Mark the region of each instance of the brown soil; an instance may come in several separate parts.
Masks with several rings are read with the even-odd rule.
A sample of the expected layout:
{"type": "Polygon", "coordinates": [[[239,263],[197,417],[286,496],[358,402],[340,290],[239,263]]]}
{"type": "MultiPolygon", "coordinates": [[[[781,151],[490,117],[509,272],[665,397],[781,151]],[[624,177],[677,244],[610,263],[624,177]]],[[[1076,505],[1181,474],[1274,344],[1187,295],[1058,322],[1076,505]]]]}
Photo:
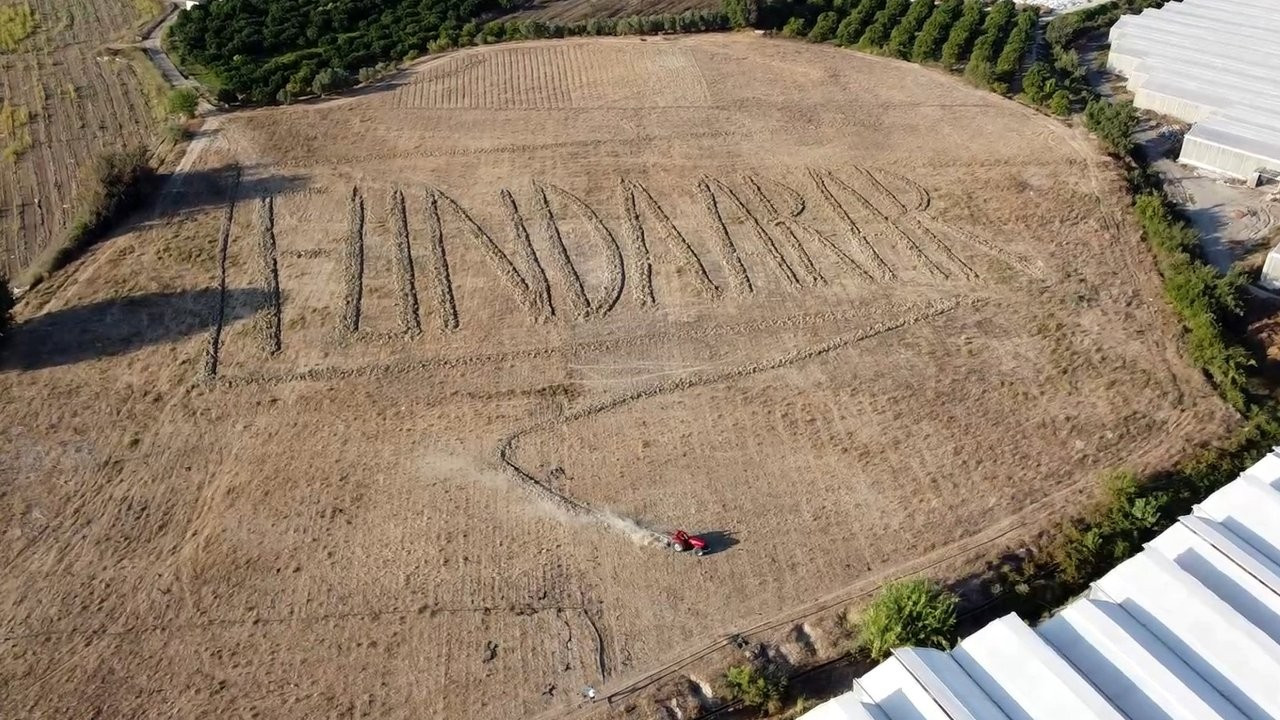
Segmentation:
{"type": "Polygon", "coordinates": [[[819,624],[786,629],[899,573],[969,557],[1079,502],[1105,467],[1158,468],[1229,427],[1232,417],[1181,357],[1154,270],[1122,203],[1122,180],[1083,137],[1053,120],[924,68],[811,45],[730,34],[671,39],[552,42],[470,50],[419,66],[402,81],[334,101],[226,116],[184,180],[136,230],[111,241],[25,301],[0,382],[6,420],[1,448],[0,717],[391,717],[477,719],[565,715],[583,689],[689,686],[679,673],[734,631],[780,626],[791,655],[834,653],[840,642],[819,624]],[[679,528],[710,535],[716,552],[697,560],[653,547],[649,531],[679,528]]]}

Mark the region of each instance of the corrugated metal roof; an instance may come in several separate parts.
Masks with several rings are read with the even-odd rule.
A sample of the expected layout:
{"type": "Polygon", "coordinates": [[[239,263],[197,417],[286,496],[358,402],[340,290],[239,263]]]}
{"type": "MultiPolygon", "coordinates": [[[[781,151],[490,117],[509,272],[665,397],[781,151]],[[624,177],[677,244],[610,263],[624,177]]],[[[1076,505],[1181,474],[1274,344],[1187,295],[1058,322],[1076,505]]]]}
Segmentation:
{"type": "Polygon", "coordinates": [[[1280,718],[1280,448],[1276,449],[1146,545],[1143,551],[1099,579],[1085,596],[1075,600],[1034,630],[1012,614],[993,622],[967,638],[950,652],[909,648],[896,650],[893,656],[854,683],[854,689],[802,716],[806,720],[1173,720],[1233,720],[1280,718]]]}
{"type": "Polygon", "coordinates": [[[1110,32],[1109,68],[1127,75],[1138,106],[1173,114],[1183,121],[1197,123],[1187,136],[1226,149],[1236,162],[1219,159],[1223,166],[1209,169],[1240,176],[1239,167],[1280,170],[1280,3],[1272,0],[1183,0],[1120,18],[1110,32]]]}

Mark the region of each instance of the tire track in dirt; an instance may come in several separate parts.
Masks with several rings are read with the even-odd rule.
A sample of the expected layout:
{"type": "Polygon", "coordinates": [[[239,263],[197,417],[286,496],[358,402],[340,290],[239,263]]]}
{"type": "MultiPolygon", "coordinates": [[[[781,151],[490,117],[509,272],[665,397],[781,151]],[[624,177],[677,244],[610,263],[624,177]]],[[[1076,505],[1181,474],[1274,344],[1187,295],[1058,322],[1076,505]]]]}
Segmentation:
{"type": "Polygon", "coordinates": [[[440,319],[441,329],[445,331],[456,331],[460,325],[443,235],[443,230],[435,193],[429,189],[424,193],[430,263],[429,278],[433,287],[436,313],[440,319]]]}
{"type": "Polygon", "coordinates": [[[811,287],[826,283],[826,279],[818,269],[811,256],[789,224],[783,221],[800,216],[805,207],[804,197],[792,188],[778,181],[769,181],[785,193],[789,207],[785,215],[780,213],[777,206],[764,191],[761,185],[761,178],[750,174],[744,174],[740,177],[755,200],[769,216],[768,222],[785,234],[785,242],[799,261],[807,279],[807,284],[811,287]]]}
{"type": "Polygon", "coordinates": [[[529,273],[528,284],[535,304],[539,309],[540,315],[545,319],[554,316],[555,312],[546,271],[534,249],[527,228],[526,222],[513,195],[508,189],[504,188],[499,192],[506,212],[508,223],[512,226],[513,244],[521,262],[529,273]]]}
{"type": "Polygon", "coordinates": [[[809,175],[819,193],[830,211],[836,215],[845,225],[849,236],[855,249],[870,266],[869,272],[874,280],[881,281],[896,280],[896,275],[873,246],[854,220],[834,196],[826,185],[822,176],[816,171],[810,170],[809,175]]]}
{"type": "Polygon", "coordinates": [[[719,205],[716,199],[717,194],[725,198],[732,205],[751,228],[757,240],[766,250],[781,280],[790,288],[798,288],[801,283],[794,270],[759,220],[728,185],[711,176],[704,176],[701,182],[707,185],[717,212],[716,218],[723,226],[723,220],[719,213],[719,205]]]}
{"type": "MultiPolygon", "coordinates": [[[[947,274],[933,259],[926,255],[916,242],[900,228],[896,222],[883,210],[879,208],[858,190],[830,172],[813,169],[810,171],[817,179],[820,174],[822,184],[829,190],[829,183],[835,184],[857,203],[861,210],[883,227],[890,237],[895,239],[904,246],[915,263],[926,272],[934,277],[947,278],[947,274]]],[[[890,194],[889,197],[893,204],[905,213],[905,207],[890,194]]]]}
{"type": "Polygon", "coordinates": [[[560,279],[560,284],[566,296],[566,302],[574,316],[579,319],[587,318],[591,311],[591,304],[586,294],[583,282],[569,255],[550,206],[546,191],[538,185],[535,192],[543,236],[547,239],[551,250],[550,262],[560,279]]]}
{"type": "MultiPolygon", "coordinates": [[[[755,332],[808,328],[866,318],[864,309],[821,313],[805,313],[779,318],[713,326],[697,326],[661,332],[499,352],[429,358],[419,360],[368,365],[353,368],[323,367],[275,374],[253,373],[218,376],[219,384],[229,388],[250,386],[260,384],[277,385],[295,382],[310,382],[405,375],[440,369],[452,369],[565,357],[577,357],[593,353],[651,347],[656,344],[740,335],[755,332]]],[[[978,302],[970,298],[961,298],[969,302],[978,302]]]]}
{"type": "Polygon", "coordinates": [[[269,196],[260,199],[257,212],[260,269],[262,276],[262,283],[266,289],[268,304],[263,310],[261,317],[264,348],[269,355],[278,354],[282,348],[282,302],[277,255],[277,244],[274,229],[274,199],[269,196]]]}
{"type": "Polygon", "coordinates": [[[340,330],[347,335],[353,335],[359,331],[363,294],[365,224],[365,206],[364,199],[358,187],[353,187],[349,199],[347,232],[341,262],[341,268],[344,284],[343,307],[340,330]]]}
{"type": "MultiPolygon", "coordinates": [[[[595,210],[578,196],[558,186],[546,182],[534,184],[545,211],[550,218],[551,230],[558,247],[566,249],[553,212],[547,200],[548,196],[553,197],[561,204],[570,206],[589,227],[591,236],[599,249],[605,262],[603,282],[599,297],[588,302],[591,314],[602,316],[610,312],[615,307],[621,296],[626,277],[625,265],[619,244],[595,210]]],[[[578,276],[575,269],[573,275],[578,276]]]]}
{"type": "Polygon", "coordinates": [[[676,267],[687,271],[692,277],[696,288],[701,295],[714,300],[721,296],[721,291],[710,278],[701,260],[682,234],[645,186],[639,182],[623,178],[621,182],[626,210],[624,218],[628,225],[627,235],[635,246],[641,286],[637,291],[640,297],[647,299],[643,304],[652,304],[654,300],[652,269],[652,258],[638,207],[643,205],[647,213],[658,225],[658,232],[676,257],[676,267]]]}
{"type": "MultiPolygon", "coordinates": [[[[440,208],[446,209],[459,221],[463,224],[467,234],[508,289],[512,292],[531,318],[536,320],[542,315],[536,291],[492,238],[471,216],[462,206],[449,196],[436,188],[429,188],[428,192],[434,196],[434,216],[439,228],[440,208]]],[[[453,313],[453,321],[455,330],[458,322],[455,306],[453,313]]],[[[441,228],[441,247],[443,248],[443,232],[441,228]]],[[[452,298],[452,288],[449,293],[452,298]]]]}
{"type": "Polygon", "coordinates": [[[216,378],[224,326],[227,295],[228,257],[234,212],[241,174],[238,167],[234,174],[222,220],[218,242],[217,297],[209,332],[202,369],[202,375],[206,380],[216,378]]]}
{"type": "Polygon", "coordinates": [[[729,284],[738,297],[753,293],[752,283],[725,224],[714,195],[705,177],[697,183],[699,197],[705,211],[711,220],[713,233],[722,262],[729,274],[729,284]]]}
{"type": "Polygon", "coordinates": [[[391,195],[388,203],[393,235],[395,271],[395,276],[398,292],[398,302],[397,307],[401,331],[407,336],[417,336],[422,332],[421,323],[406,205],[403,193],[398,187],[391,191],[391,195]]]}
{"type": "MultiPolygon", "coordinates": [[[[670,380],[656,382],[641,388],[583,406],[554,418],[533,422],[503,438],[497,446],[497,461],[520,488],[534,498],[561,512],[568,518],[579,518],[594,521],[610,529],[619,530],[618,518],[559,492],[522,467],[514,458],[521,439],[529,435],[565,426],[573,422],[605,413],[644,400],[706,386],[723,383],[790,366],[822,356],[864,340],[928,320],[949,312],[972,300],[968,298],[954,298],[917,305],[915,310],[894,320],[880,322],[853,333],[837,337],[824,343],[793,351],[769,360],[717,371],[697,373],[670,380]]],[[[635,522],[622,517],[623,524],[635,522]]]]}

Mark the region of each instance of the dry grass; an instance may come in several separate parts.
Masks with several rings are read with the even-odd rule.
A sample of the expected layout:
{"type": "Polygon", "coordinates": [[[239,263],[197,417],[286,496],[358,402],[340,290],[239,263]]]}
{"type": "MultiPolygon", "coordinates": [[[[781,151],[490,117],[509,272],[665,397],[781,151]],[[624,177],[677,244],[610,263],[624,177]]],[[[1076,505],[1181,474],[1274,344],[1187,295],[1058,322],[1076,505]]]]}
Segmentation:
{"type": "Polygon", "coordinates": [[[0,51],[10,53],[18,50],[21,45],[34,31],[37,25],[37,18],[29,3],[25,2],[12,4],[0,5],[0,51]]]}

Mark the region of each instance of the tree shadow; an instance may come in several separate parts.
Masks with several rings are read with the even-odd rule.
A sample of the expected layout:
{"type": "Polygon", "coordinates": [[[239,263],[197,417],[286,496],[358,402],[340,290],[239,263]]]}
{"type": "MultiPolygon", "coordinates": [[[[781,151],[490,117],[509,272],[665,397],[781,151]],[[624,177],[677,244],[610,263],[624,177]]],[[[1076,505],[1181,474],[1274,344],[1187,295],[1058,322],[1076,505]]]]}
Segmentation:
{"type": "MultiPolygon", "coordinates": [[[[221,301],[218,289],[208,289],[168,293],[149,293],[101,301],[53,311],[27,320],[14,326],[6,335],[4,347],[0,349],[0,370],[30,370],[54,367],[130,353],[144,347],[175,341],[209,329],[213,323],[214,307],[221,301]]],[[[268,292],[255,288],[230,289],[226,291],[224,323],[229,323],[252,315],[269,302],[268,292]]]]}
{"type": "Polygon", "coordinates": [[[714,530],[695,534],[706,541],[706,545],[704,556],[717,554],[727,550],[739,544],[732,531],[724,530],[714,530]]]}
{"type": "Polygon", "coordinates": [[[153,220],[226,206],[233,190],[237,203],[298,192],[309,184],[303,176],[290,174],[259,174],[249,169],[229,165],[214,168],[157,174],[154,185],[159,191],[147,220],[153,220]]]}

